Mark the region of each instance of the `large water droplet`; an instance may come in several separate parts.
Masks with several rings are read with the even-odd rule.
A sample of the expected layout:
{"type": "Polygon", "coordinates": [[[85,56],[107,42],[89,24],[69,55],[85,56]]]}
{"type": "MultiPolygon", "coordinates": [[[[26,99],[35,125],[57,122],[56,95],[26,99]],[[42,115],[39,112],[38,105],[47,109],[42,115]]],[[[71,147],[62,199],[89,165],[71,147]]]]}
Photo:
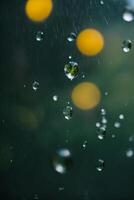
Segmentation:
{"type": "Polygon", "coordinates": [[[124,42],[123,40],[122,48],[125,53],[127,53],[131,50],[132,46],[132,44],[131,40],[125,40],[124,42]]]}
{"type": "Polygon", "coordinates": [[[78,63],[76,62],[70,61],[69,63],[64,66],[64,70],[65,74],[68,78],[68,79],[72,80],[78,76],[78,70],[79,72],[78,67],[78,63]]]}
{"type": "Polygon", "coordinates": [[[132,149],[128,149],[126,152],[126,156],[130,158],[134,155],[134,153],[132,149]]]}
{"type": "Polygon", "coordinates": [[[97,165],[96,169],[98,169],[96,170],[100,172],[104,170],[104,160],[100,159],[99,158],[97,165]]]}
{"type": "Polygon", "coordinates": [[[100,2],[101,5],[104,5],[104,1],[102,0],[100,2]]]}
{"type": "Polygon", "coordinates": [[[128,8],[126,8],[123,14],[123,16],[122,16],[124,21],[129,22],[133,21],[134,19],[134,11],[132,9],[128,8]]]}
{"type": "Polygon", "coordinates": [[[73,42],[76,38],[76,34],[73,32],[71,32],[67,38],[67,39],[69,42],[73,42]]]}
{"type": "Polygon", "coordinates": [[[66,149],[61,149],[57,151],[55,157],[54,155],[53,163],[55,171],[56,171],[61,174],[63,174],[67,172],[72,166],[72,156],[70,150],[66,149]]]}
{"type": "Polygon", "coordinates": [[[41,42],[43,39],[44,33],[42,31],[38,31],[36,35],[36,41],[41,42]]]}
{"type": "Polygon", "coordinates": [[[39,82],[35,81],[34,81],[32,85],[33,90],[36,91],[39,89],[39,82]]]}
{"type": "Polygon", "coordinates": [[[66,106],[63,110],[63,114],[65,118],[65,119],[70,120],[72,118],[73,110],[71,106],[66,106]]]}

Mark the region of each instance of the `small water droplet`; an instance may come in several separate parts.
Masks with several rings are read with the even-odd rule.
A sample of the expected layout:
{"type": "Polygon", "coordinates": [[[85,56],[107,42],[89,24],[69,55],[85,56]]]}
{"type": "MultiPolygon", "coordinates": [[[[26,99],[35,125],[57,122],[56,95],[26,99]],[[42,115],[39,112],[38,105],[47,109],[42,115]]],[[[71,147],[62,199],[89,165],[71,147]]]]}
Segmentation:
{"type": "Polygon", "coordinates": [[[72,58],[72,56],[69,56],[70,61],[72,58]]]}
{"type": "Polygon", "coordinates": [[[105,126],[101,126],[97,131],[98,137],[98,139],[103,140],[105,138],[106,134],[106,127],[105,126]]]}
{"type": "Polygon", "coordinates": [[[130,8],[126,8],[123,13],[123,16],[122,17],[124,21],[129,22],[133,21],[134,19],[134,11],[130,8]]]}
{"type": "Polygon", "coordinates": [[[58,95],[54,95],[53,98],[54,101],[58,101],[58,95]]]}
{"type": "Polygon", "coordinates": [[[42,31],[38,31],[36,35],[36,41],[41,42],[43,39],[44,33],[42,31]]]}
{"type": "Polygon", "coordinates": [[[86,142],[85,140],[82,146],[85,151],[86,148],[88,143],[86,139],[86,142]]]}
{"type": "Polygon", "coordinates": [[[72,42],[76,39],[76,34],[73,32],[71,32],[67,38],[67,41],[72,42]]]}
{"type": "Polygon", "coordinates": [[[107,120],[105,116],[102,116],[102,124],[107,124],[107,120]]]}
{"type": "Polygon", "coordinates": [[[78,67],[78,63],[76,62],[70,61],[69,63],[64,66],[64,70],[65,74],[66,75],[68,79],[72,80],[78,76],[78,70],[79,72],[78,67]]]}
{"type": "Polygon", "coordinates": [[[126,152],[126,156],[130,158],[134,155],[134,153],[132,149],[128,149],[126,152]]]}
{"type": "Polygon", "coordinates": [[[104,170],[104,160],[100,159],[99,158],[97,165],[96,169],[98,169],[96,170],[100,172],[104,170]]]}
{"type": "Polygon", "coordinates": [[[100,122],[96,122],[96,126],[98,129],[101,125],[100,122]]]}
{"type": "Polygon", "coordinates": [[[116,136],[115,134],[112,134],[112,137],[113,139],[117,137],[116,136]]]}
{"type": "Polygon", "coordinates": [[[104,115],[106,115],[106,111],[103,107],[101,110],[101,114],[104,115]]]}
{"type": "Polygon", "coordinates": [[[72,156],[70,150],[66,149],[61,149],[57,151],[55,157],[54,155],[53,163],[55,171],[56,171],[61,174],[63,174],[67,172],[72,166],[72,156]]]}
{"type": "Polygon", "coordinates": [[[100,2],[101,5],[104,5],[104,1],[102,0],[100,2]]]}
{"type": "Polygon", "coordinates": [[[131,135],[129,138],[129,142],[134,142],[134,135],[131,135]]]}
{"type": "Polygon", "coordinates": [[[71,106],[66,106],[63,110],[63,114],[65,118],[65,119],[70,120],[72,118],[73,110],[71,106]]]}
{"type": "Polygon", "coordinates": [[[119,119],[123,120],[124,119],[124,115],[122,114],[120,114],[119,117],[119,119]]]}
{"type": "Polygon", "coordinates": [[[115,122],[114,125],[115,128],[120,128],[121,126],[120,122],[115,122]]]}
{"type": "Polygon", "coordinates": [[[105,96],[108,96],[108,92],[105,92],[105,96]]]}
{"type": "Polygon", "coordinates": [[[33,90],[36,91],[39,89],[39,82],[35,81],[34,81],[32,85],[33,90]]]}
{"type": "Polygon", "coordinates": [[[34,196],[34,200],[39,200],[38,194],[35,194],[34,196]]]}
{"type": "Polygon", "coordinates": [[[130,51],[132,47],[132,43],[131,40],[125,40],[124,42],[123,40],[122,49],[125,53],[131,52],[130,51]]]}
{"type": "Polygon", "coordinates": [[[64,187],[59,187],[59,191],[63,191],[64,189],[64,187]]]}

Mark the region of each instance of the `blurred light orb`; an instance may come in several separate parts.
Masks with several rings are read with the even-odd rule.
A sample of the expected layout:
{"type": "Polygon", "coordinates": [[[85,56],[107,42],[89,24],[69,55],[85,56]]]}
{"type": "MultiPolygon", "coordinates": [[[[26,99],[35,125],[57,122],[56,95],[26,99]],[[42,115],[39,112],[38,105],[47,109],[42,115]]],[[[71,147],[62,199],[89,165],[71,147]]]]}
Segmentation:
{"type": "Polygon", "coordinates": [[[73,91],[72,92],[72,100],[75,106],[79,108],[79,109],[86,110],[92,109],[96,107],[99,103],[101,98],[101,94],[99,88],[94,84],[90,82],[83,82],[74,87],[73,91]]]}
{"type": "Polygon", "coordinates": [[[76,45],[81,53],[87,56],[94,56],[101,52],[104,46],[104,39],[102,34],[98,31],[94,29],[85,29],[79,33],[76,40],[76,45]]]}
{"type": "Polygon", "coordinates": [[[28,0],[25,6],[25,10],[27,17],[31,20],[35,22],[41,22],[48,18],[52,11],[53,7],[53,5],[52,0],[28,0]]]}

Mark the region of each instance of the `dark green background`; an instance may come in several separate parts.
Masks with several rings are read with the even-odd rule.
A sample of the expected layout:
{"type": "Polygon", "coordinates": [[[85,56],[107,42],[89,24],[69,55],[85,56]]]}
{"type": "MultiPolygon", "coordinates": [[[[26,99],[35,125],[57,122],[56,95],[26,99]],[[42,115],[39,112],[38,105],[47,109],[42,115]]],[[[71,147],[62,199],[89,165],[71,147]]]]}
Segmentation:
{"type": "Polygon", "coordinates": [[[126,39],[131,39],[132,43],[134,42],[134,22],[128,23],[122,20],[122,15],[125,5],[125,1],[104,0],[104,5],[100,5],[99,0],[54,0],[54,8],[52,14],[47,21],[39,24],[30,22],[25,15],[24,8],[26,1],[10,0],[2,0],[0,4],[0,36],[1,40],[0,57],[0,200],[33,200],[36,193],[41,200],[126,200],[134,200],[134,155],[131,159],[126,157],[126,152],[128,148],[134,149],[134,143],[129,143],[129,137],[134,134],[134,123],[133,119],[134,113],[134,48],[127,54],[122,51],[122,42],[126,39]],[[102,33],[105,39],[105,49],[97,56],[88,58],[79,53],[74,43],[68,43],[67,38],[70,32],[78,33],[81,30],[88,27],[97,29],[102,33]],[[74,86],[83,81],[89,81],[94,83],[99,87],[102,94],[102,98],[99,106],[92,110],[84,112],[76,108],[71,101],[70,95],[74,86]],[[72,153],[73,165],[70,171],[63,175],[59,174],[55,172],[52,164],[52,160],[55,153],[58,148],[69,148],[72,153]],[[100,120],[100,110],[103,106],[107,111],[108,126],[105,140],[98,141],[95,124],[100,120]],[[64,75],[64,66],[68,61],[70,54],[73,58],[73,60],[79,63],[79,76],[75,80],[71,81],[64,75]],[[74,109],[73,118],[69,121],[65,120],[62,111],[69,100],[74,109]],[[103,172],[96,171],[96,164],[99,157],[105,160],[105,167],[103,172]],[[114,128],[114,122],[118,121],[118,117],[120,113],[124,114],[125,118],[121,123],[121,128],[118,129],[114,128]],[[44,39],[41,43],[36,41],[36,33],[40,30],[44,32],[44,39]],[[33,92],[32,85],[33,81],[37,81],[40,83],[39,90],[33,92]],[[54,102],[52,98],[56,93],[59,97],[58,102],[54,102]],[[86,139],[88,143],[86,150],[81,147],[86,139]],[[64,191],[59,191],[59,187],[64,187],[64,191]],[[82,78],[82,73],[85,73],[85,79],[82,78]],[[112,134],[116,135],[115,139],[112,138],[112,134]],[[108,96],[103,95],[108,92],[108,96]]]}

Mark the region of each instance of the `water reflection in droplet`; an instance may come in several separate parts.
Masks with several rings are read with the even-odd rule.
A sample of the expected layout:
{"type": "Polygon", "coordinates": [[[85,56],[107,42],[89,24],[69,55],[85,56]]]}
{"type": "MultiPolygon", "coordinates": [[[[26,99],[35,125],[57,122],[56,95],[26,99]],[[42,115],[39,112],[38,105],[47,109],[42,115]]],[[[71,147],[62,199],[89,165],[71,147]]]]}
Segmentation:
{"type": "Polygon", "coordinates": [[[78,76],[78,71],[79,71],[78,67],[78,63],[76,62],[70,61],[69,63],[64,66],[64,70],[65,74],[66,75],[68,79],[72,80],[78,76]]]}

